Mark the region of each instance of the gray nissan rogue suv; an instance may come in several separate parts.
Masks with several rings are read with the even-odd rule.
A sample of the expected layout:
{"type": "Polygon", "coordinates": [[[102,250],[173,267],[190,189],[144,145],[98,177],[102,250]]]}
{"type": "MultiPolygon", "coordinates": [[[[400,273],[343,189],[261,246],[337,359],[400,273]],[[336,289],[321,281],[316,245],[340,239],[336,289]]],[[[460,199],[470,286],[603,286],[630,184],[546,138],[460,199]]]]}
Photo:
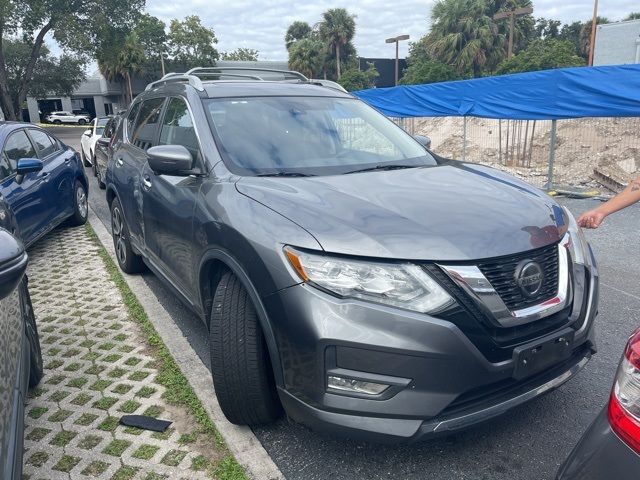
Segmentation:
{"type": "Polygon", "coordinates": [[[375,441],[411,441],[460,429],[491,418],[555,388],[579,372],[595,351],[593,323],[597,313],[598,275],[592,251],[570,213],[541,191],[495,169],[440,158],[381,114],[347,93],[314,84],[298,73],[200,67],[185,74],[170,74],[149,85],[130,107],[113,140],[106,178],[114,242],[120,267],[131,274],[147,266],[202,318],[210,333],[211,363],[216,394],[224,413],[233,423],[254,425],[272,421],[282,413],[315,429],[375,441]]]}

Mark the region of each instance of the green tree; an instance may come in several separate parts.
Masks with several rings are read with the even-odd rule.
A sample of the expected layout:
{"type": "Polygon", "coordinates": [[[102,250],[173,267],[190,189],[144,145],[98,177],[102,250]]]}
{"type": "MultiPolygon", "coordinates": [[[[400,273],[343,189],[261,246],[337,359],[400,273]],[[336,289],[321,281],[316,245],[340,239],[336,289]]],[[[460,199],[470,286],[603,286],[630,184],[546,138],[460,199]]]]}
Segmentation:
{"type": "Polygon", "coordinates": [[[223,52],[221,56],[222,60],[243,61],[257,61],[258,59],[259,51],[254,49],[240,47],[235,50],[231,52],[223,52]]]}
{"type": "Polygon", "coordinates": [[[577,21],[570,24],[564,24],[561,29],[558,38],[562,40],[566,40],[571,42],[574,47],[576,53],[581,56],[586,57],[583,53],[580,46],[580,33],[582,30],[584,25],[583,22],[577,21]]]}
{"type": "Polygon", "coordinates": [[[105,27],[111,24],[124,26],[131,25],[143,7],[145,0],[108,0],[98,1],[60,0],[1,0],[0,5],[0,36],[3,40],[19,34],[23,42],[30,47],[18,84],[17,92],[9,89],[8,66],[4,48],[0,49],[0,105],[6,119],[17,119],[21,113],[21,107],[33,82],[36,63],[40,58],[45,38],[49,33],[66,52],[74,52],[86,60],[100,48],[105,27]]]}
{"type": "Polygon", "coordinates": [[[214,46],[218,42],[213,30],[202,25],[200,18],[196,15],[192,15],[187,17],[182,21],[175,19],[171,20],[168,37],[170,53],[174,62],[178,63],[187,68],[199,66],[213,66],[218,58],[218,52],[214,46]]]}
{"type": "Polygon", "coordinates": [[[423,84],[457,80],[461,78],[457,71],[452,67],[436,60],[422,60],[422,61],[411,63],[404,72],[402,79],[400,80],[400,84],[423,84]]]}
{"type": "Polygon", "coordinates": [[[536,38],[558,38],[560,34],[560,30],[562,22],[557,20],[542,18],[536,19],[534,30],[536,38]]]}
{"type": "Polygon", "coordinates": [[[348,13],[347,9],[341,8],[330,9],[323,13],[323,21],[321,22],[319,31],[320,37],[330,48],[332,52],[335,52],[336,78],[339,79],[341,75],[341,48],[351,41],[355,34],[355,16],[348,13]]]}
{"type": "Polygon", "coordinates": [[[145,50],[139,39],[137,33],[133,32],[126,37],[118,56],[118,70],[126,82],[127,85],[128,99],[129,104],[133,99],[133,93],[131,81],[132,76],[142,71],[145,63],[145,50]]]}
{"type": "Polygon", "coordinates": [[[299,40],[310,37],[312,34],[312,29],[310,25],[306,22],[302,21],[294,21],[288,28],[285,37],[285,45],[287,50],[289,50],[293,44],[299,40]]]}
{"type": "Polygon", "coordinates": [[[503,74],[542,70],[566,67],[585,66],[585,60],[576,54],[574,46],[570,41],[551,38],[545,38],[533,41],[528,48],[509,59],[502,62],[497,69],[497,73],[503,74]]]}
{"type": "Polygon", "coordinates": [[[344,71],[338,82],[348,91],[355,91],[374,87],[376,80],[379,76],[379,73],[373,63],[369,62],[367,69],[363,71],[355,68],[350,68],[344,71]]]}
{"type": "Polygon", "coordinates": [[[295,42],[291,47],[289,51],[289,68],[300,72],[309,78],[313,78],[321,71],[324,49],[323,44],[319,41],[313,38],[305,38],[295,42]]]}
{"type": "MultiPolygon", "coordinates": [[[[51,95],[59,95],[63,96],[70,95],[85,78],[84,68],[84,60],[75,56],[64,54],[58,58],[52,56],[47,46],[43,45],[40,50],[39,56],[33,68],[32,80],[27,91],[27,95],[38,97],[43,97],[51,95]]],[[[16,38],[6,38],[3,42],[4,54],[7,64],[6,69],[9,93],[12,99],[18,99],[22,81],[27,65],[32,46],[28,43],[16,38]]],[[[13,105],[13,109],[17,110],[23,105],[13,105]]]]}
{"type": "Polygon", "coordinates": [[[624,21],[632,20],[636,20],[640,19],[640,12],[633,12],[629,14],[624,18],[624,21]]]}

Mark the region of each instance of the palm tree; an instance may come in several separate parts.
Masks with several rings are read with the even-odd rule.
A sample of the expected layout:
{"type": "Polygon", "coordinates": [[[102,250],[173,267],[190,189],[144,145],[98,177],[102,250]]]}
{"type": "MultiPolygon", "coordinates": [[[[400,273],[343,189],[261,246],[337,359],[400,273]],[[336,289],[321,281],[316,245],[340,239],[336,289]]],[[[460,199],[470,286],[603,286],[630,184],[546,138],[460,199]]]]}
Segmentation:
{"type": "Polygon", "coordinates": [[[310,38],[304,38],[295,42],[291,47],[289,51],[289,68],[301,72],[309,78],[313,78],[322,68],[323,52],[323,44],[317,40],[310,38]]]}
{"type": "Polygon", "coordinates": [[[285,38],[285,46],[288,51],[295,42],[307,37],[311,36],[312,32],[312,28],[307,22],[301,21],[294,21],[287,30],[285,38]]]}
{"type": "Polygon", "coordinates": [[[343,8],[330,9],[323,13],[323,20],[320,26],[320,37],[336,52],[336,68],[337,78],[339,79],[341,75],[341,69],[340,64],[341,58],[340,51],[341,47],[353,39],[355,32],[355,15],[351,15],[343,8]]]}
{"type": "Polygon", "coordinates": [[[491,17],[487,16],[487,4],[482,0],[439,0],[432,9],[432,26],[431,31],[426,40],[427,49],[435,59],[453,66],[462,74],[473,72],[474,77],[479,77],[486,66],[493,68],[504,56],[505,35],[501,33],[491,17]]]}
{"type": "Polygon", "coordinates": [[[143,46],[142,46],[136,33],[130,33],[125,39],[125,41],[117,57],[117,62],[119,73],[123,76],[127,83],[128,91],[128,100],[130,104],[133,99],[133,94],[131,80],[132,75],[141,72],[145,61],[145,54],[143,46]]]}

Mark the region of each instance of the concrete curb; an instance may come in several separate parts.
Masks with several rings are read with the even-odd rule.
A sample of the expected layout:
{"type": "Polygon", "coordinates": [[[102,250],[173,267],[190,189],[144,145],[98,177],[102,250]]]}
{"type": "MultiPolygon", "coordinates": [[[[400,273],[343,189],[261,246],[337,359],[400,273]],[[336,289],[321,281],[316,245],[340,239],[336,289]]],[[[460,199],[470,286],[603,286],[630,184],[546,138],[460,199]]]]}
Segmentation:
{"type": "MultiPolygon", "coordinates": [[[[211,375],[187,340],[141,277],[122,273],[126,282],[146,312],[148,317],[193,389],[221,435],[230,451],[252,480],[279,480],[285,478],[249,427],[238,426],[229,422],[223,414],[216,397],[211,375]]],[[[95,213],[90,208],[88,219],[99,240],[114,261],[116,260],[112,237],[95,213]]]]}

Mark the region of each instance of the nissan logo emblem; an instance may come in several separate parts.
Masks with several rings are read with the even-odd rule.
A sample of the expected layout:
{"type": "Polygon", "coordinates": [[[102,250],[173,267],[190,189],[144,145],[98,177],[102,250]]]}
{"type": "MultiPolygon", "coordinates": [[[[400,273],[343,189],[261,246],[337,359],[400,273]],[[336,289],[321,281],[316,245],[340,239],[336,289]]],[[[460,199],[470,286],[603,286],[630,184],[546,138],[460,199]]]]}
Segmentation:
{"type": "Polygon", "coordinates": [[[517,265],[515,273],[515,281],[524,296],[530,298],[536,296],[542,288],[544,277],[542,267],[536,262],[529,260],[524,260],[517,265]]]}

